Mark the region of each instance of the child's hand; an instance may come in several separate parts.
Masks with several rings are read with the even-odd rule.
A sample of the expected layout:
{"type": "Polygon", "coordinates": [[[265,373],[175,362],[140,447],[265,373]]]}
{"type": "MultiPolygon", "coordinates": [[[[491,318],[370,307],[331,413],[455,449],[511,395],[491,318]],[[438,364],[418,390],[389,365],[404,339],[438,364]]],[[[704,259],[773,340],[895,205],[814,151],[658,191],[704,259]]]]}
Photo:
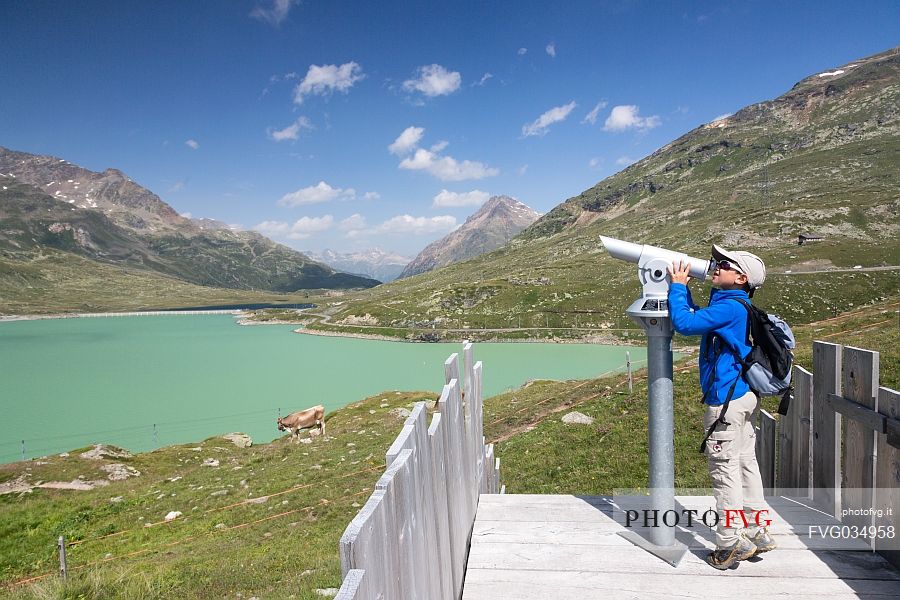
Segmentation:
{"type": "Polygon", "coordinates": [[[680,283],[686,285],[688,284],[691,278],[689,274],[690,270],[690,265],[679,261],[678,265],[674,264],[667,269],[672,283],[680,283]]]}

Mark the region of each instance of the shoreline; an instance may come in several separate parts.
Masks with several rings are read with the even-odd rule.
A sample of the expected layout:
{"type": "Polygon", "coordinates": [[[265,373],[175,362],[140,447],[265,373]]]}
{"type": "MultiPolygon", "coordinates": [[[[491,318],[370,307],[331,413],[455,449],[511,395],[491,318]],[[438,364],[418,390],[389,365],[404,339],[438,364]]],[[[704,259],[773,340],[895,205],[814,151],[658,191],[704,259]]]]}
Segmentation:
{"type": "MultiPolygon", "coordinates": [[[[100,313],[73,313],[14,315],[0,315],[0,323],[9,322],[32,321],[53,319],[121,317],[138,316],[173,316],[226,314],[236,317],[235,324],[242,326],[291,325],[304,325],[298,321],[256,321],[249,318],[250,312],[236,309],[199,311],[193,310],[138,311],[115,313],[108,312],[100,313]]],[[[511,339],[495,338],[474,340],[480,343],[540,343],[563,344],[594,344],[614,346],[640,346],[640,344],[625,341],[614,336],[591,335],[580,339],[560,338],[527,338],[511,339]]],[[[459,338],[444,339],[434,342],[402,338],[372,333],[359,333],[313,330],[301,326],[292,330],[292,333],[325,337],[348,338],[416,344],[421,343],[460,343],[468,338],[462,334],[459,338]]],[[[485,331],[472,330],[473,335],[483,333],[485,331]]],[[[679,352],[686,352],[682,348],[679,352]]]]}
{"type": "Polygon", "coordinates": [[[232,309],[222,309],[220,310],[159,310],[116,312],[84,313],[33,314],[27,315],[0,315],[0,323],[7,322],[78,318],[107,318],[141,316],[167,316],[204,315],[225,314],[239,316],[246,314],[244,310],[232,309]]]}

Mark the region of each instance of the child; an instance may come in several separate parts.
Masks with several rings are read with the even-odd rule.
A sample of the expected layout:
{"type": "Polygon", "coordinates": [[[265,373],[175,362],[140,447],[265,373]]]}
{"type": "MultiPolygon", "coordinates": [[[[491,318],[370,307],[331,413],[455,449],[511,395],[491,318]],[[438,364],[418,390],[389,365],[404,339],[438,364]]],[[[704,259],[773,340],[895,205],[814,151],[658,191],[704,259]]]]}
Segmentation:
{"type": "Polygon", "coordinates": [[[705,405],[704,432],[708,434],[705,448],[719,519],[716,534],[716,548],[706,559],[711,566],[724,571],[742,560],[777,547],[766,528],[768,512],[764,499],[760,473],[755,454],[755,433],[751,418],[759,402],[742,376],[741,366],[735,355],[746,356],[750,349],[748,341],[748,311],[737,299],[748,301],[765,280],[765,265],[757,255],[741,251],[727,251],[713,244],[712,254],[716,264],[712,277],[713,288],[706,309],[694,305],[687,285],[690,280],[688,265],[680,263],[669,268],[671,280],[668,296],[670,316],[675,330],[684,335],[701,335],[699,366],[701,386],[705,405]],[[718,419],[723,411],[723,422],[718,419]]]}

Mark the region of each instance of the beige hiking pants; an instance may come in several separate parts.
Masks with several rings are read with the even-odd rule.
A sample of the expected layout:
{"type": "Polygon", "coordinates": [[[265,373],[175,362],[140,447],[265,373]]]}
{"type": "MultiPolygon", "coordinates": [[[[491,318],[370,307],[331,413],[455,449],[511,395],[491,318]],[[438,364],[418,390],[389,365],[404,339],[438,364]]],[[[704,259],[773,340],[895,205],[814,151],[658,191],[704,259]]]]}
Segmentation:
{"type": "MultiPolygon", "coordinates": [[[[772,516],[764,499],[760,472],[755,453],[756,437],[752,417],[758,405],[758,398],[751,390],[744,395],[731,401],[725,416],[728,425],[719,424],[706,444],[706,452],[719,521],[716,531],[716,543],[719,548],[731,547],[738,540],[743,529],[751,538],[772,516]]],[[[704,434],[718,417],[723,406],[707,406],[704,416],[704,434]]]]}

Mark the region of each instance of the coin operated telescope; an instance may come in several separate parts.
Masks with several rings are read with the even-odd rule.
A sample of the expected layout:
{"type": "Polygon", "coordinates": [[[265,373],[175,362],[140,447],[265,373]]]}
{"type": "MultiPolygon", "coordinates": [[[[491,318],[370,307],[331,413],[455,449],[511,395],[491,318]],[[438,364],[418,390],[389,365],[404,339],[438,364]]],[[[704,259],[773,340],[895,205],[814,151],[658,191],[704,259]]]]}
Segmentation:
{"type": "MultiPolygon", "coordinates": [[[[649,245],[637,244],[600,235],[601,242],[612,257],[638,265],[638,278],[642,285],[643,294],[624,311],[646,331],[648,338],[647,355],[648,359],[649,467],[650,509],[662,515],[675,510],[674,491],[674,431],[672,327],[668,309],[669,267],[679,262],[689,265],[690,276],[703,281],[715,269],[715,261],[695,258],[685,254],[649,245]]],[[[662,525],[651,528],[647,539],[632,531],[619,533],[623,537],[676,567],[687,551],[687,547],[675,540],[675,529],[662,525]]]]}

